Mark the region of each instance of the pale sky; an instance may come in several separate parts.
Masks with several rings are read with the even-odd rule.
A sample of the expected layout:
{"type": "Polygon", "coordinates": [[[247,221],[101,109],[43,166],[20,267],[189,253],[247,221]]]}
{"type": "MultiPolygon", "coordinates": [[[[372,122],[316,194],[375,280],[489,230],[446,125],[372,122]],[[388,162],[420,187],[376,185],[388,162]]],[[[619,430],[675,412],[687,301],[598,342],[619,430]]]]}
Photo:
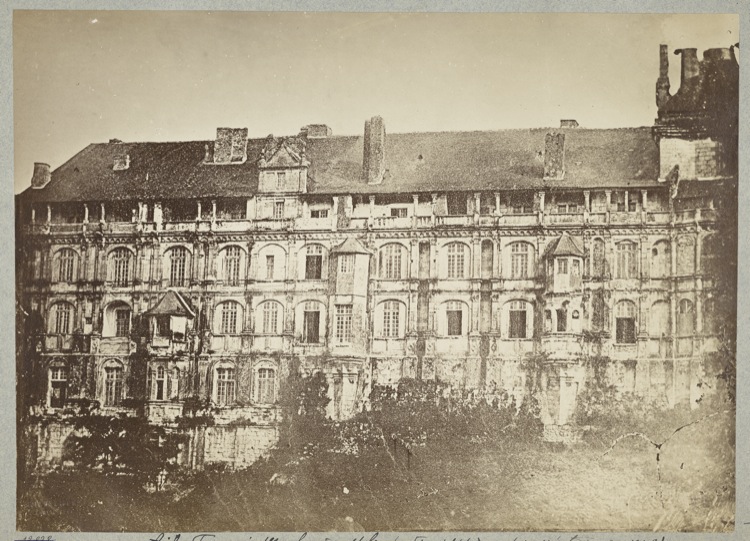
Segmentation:
{"type": "Polygon", "coordinates": [[[85,11],[15,11],[13,23],[15,184],[16,193],[29,185],[35,160],[56,168],[90,143],[116,138],[127,141],[213,140],[217,126],[249,128],[249,137],[296,134],[301,126],[311,123],[328,123],[335,135],[361,134],[365,119],[377,114],[384,118],[387,132],[479,130],[557,126],[561,118],[575,118],[584,128],[650,126],[655,118],[654,88],[658,70],[660,42],[669,44],[672,93],[679,87],[679,57],[671,53],[678,48],[699,48],[727,47],[739,41],[737,15],[533,14],[420,14],[85,11]]]}

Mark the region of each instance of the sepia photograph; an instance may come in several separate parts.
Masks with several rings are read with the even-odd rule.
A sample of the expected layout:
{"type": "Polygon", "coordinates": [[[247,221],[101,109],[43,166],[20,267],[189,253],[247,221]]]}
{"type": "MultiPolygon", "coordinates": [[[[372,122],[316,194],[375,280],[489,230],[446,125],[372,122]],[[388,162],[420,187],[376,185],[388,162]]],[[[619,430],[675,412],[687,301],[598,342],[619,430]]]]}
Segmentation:
{"type": "Polygon", "coordinates": [[[740,68],[738,13],[490,13],[39,10],[12,11],[15,304],[16,530],[22,532],[348,532],[344,539],[359,539],[357,532],[735,532],[740,68]]]}

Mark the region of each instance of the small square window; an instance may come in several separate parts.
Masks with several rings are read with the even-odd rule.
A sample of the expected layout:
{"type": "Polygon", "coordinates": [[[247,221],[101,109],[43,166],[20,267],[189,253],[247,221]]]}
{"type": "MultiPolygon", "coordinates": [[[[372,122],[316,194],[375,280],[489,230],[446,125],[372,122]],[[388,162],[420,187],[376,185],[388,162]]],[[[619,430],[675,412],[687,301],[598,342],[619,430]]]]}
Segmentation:
{"type": "Polygon", "coordinates": [[[398,208],[392,208],[390,209],[390,213],[391,217],[402,218],[406,218],[407,216],[407,208],[400,207],[398,208]]]}
{"type": "Polygon", "coordinates": [[[311,210],[311,218],[327,218],[328,216],[328,209],[319,209],[315,210],[311,210]]]}

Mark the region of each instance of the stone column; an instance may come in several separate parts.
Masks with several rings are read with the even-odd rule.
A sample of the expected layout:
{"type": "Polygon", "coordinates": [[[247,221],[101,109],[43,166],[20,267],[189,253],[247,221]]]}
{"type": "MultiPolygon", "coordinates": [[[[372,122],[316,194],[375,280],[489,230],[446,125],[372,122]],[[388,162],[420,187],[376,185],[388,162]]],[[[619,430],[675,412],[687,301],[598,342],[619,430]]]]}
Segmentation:
{"type": "Polygon", "coordinates": [[[84,217],[83,222],[84,224],[88,224],[89,222],[89,209],[87,204],[84,204],[84,217]]]}

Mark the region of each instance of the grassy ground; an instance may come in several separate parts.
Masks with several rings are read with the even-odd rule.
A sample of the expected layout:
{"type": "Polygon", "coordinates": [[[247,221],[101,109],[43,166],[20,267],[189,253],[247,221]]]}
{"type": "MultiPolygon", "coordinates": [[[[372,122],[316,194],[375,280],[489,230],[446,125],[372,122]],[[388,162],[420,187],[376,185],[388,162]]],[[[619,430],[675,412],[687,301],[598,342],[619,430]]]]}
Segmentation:
{"type": "Polygon", "coordinates": [[[365,530],[370,531],[427,530],[675,530],[732,531],[734,523],[734,450],[728,415],[681,430],[661,448],[657,476],[656,447],[638,438],[626,439],[605,456],[606,446],[595,442],[567,448],[545,444],[503,440],[434,442],[416,450],[408,466],[403,449],[374,447],[356,456],[328,452],[295,464],[261,463],[246,471],[200,474],[183,481],[178,489],[148,495],[128,477],[106,477],[96,474],[53,474],[38,479],[19,505],[18,528],[27,531],[294,531],[365,530]],[[272,474],[280,471],[285,473],[286,485],[269,484],[272,474]]]}

